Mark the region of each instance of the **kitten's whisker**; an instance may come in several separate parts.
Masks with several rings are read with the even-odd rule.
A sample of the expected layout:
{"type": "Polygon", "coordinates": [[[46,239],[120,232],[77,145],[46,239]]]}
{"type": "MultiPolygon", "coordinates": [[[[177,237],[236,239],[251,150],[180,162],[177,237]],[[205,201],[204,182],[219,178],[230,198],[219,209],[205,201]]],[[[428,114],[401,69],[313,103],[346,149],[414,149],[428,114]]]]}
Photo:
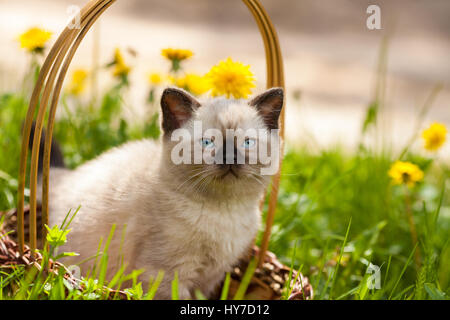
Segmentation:
{"type": "Polygon", "coordinates": [[[207,168],[201,172],[197,173],[186,180],[183,184],[187,183],[187,182],[196,178],[198,179],[190,186],[190,187],[185,190],[187,191],[191,191],[189,190],[197,191],[197,190],[202,183],[202,180],[211,172],[215,171],[215,169],[213,168],[207,168]]]}
{"type": "Polygon", "coordinates": [[[186,183],[200,175],[206,172],[213,171],[213,169],[209,168],[196,168],[193,170],[198,169],[202,169],[202,171],[198,172],[191,176],[190,176],[176,188],[176,192],[177,191],[186,183]]]}

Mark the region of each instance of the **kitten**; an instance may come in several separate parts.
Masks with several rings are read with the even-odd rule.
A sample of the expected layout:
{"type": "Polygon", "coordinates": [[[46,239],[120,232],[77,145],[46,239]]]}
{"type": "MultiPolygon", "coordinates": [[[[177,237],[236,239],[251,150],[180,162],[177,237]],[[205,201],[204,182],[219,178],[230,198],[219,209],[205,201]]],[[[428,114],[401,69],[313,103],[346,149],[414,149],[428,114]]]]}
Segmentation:
{"type": "MultiPolygon", "coordinates": [[[[70,226],[69,240],[62,250],[78,252],[82,255],[71,261],[80,261],[96,254],[101,236],[104,244],[113,224],[117,224],[116,235],[109,246],[108,277],[116,272],[121,259],[127,263],[127,270],[146,269],[139,279],[147,287],[150,277],[155,277],[159,270],[164,270],[164,278],[157,291],[155,299],[171,299],[171,285],[175,272],[179,273],[179,299],[195,298],[194,292],[197,288],[207,297],[213,297],[225,274],[248,252],[260,224],[260,203],[265,189],[270,179],[270,175],[261,175],[261,169],[268,166],[258,161],[253,164],[226,164],[227,156],[235,160],[240,147],[235,145],[235,140],[244,139],[244,156],[248,161],[248,144],[254,145],[255,139],[246,139],[241,136],[232,138],[231,149],[225,140],[200,137],[209,128],[223,133],[227,129],[257,129],[267,132],[278,127],[278,120],[285,96],[282,89],[274,87],[250,101],[215,98],[201,103],[183,90],[169,88],[164,91],[161,99],[163,136],[160,143],[149,140],[134,141],[113,149],[71,171],[63,168],[52,168],[50,175],[50,192],[49,199],[50,225],[60,224],[70,209],[81,208],[70,226]],[[174,148],[185,147],[184,152],[191,161],[194,157],[194,150],[210,151],[210,156],[217,158],[222,150],[223,163],[207,164],[203,158],[198,164],[174,163],[174,148]],[[181,129],[189,139],[173,141],[172,135],[181,129]],[[203,126],[199,138],[194,132],[196,122],[203,126]],[[121,242],[121,231],[126,226],[125,240],[121,242]],[[221,147],[211,148],[215,143],[221,147]]],[[[81,266],[83,270],[89,270],[93,259],[81,266]]],[[[269,149],[276,150],[277,146],[271,146],[268,139],[269,149]]],[[[268,137],[278,135],[272,131],[268,137]]]]}

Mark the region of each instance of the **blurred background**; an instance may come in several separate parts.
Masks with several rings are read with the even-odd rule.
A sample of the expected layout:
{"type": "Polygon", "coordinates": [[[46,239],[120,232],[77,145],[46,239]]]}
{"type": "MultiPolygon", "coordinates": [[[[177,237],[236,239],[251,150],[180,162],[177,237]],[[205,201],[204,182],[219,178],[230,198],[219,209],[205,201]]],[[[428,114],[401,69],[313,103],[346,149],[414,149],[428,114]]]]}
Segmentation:
{"type": "MultiPolygon", "coordinates": [[[[450,126],[450,91],[448,86],[450,78],[450,0],[438,0],[356,1],[352,0],[261,0],[277,29],[284,58],[287,90],[287,137],[290,145],[305,145],[318,149],[337,143],[347,148],[354,147],[358,142],[367,107],[373,98],[377,64],[383,37],[388,36],[387,59],[386,103],[383,109],[383,125],[394,148],[401,148],[410,137],[420,108],[437,84],[442,84],[443,88],[436,97],[423,125],[438,121],[450,126]],[[372,3],[381,7],[381,30],[370,30],[366,28],[367,8],[372,3]]],[[[265,82],[265,66],[263,46],[256,24],[244,4],[239,0],[129,0],[116,2],[102,17],[81,46],[71,66],[88,68],[111,61],[115,47],[131,48],[137,53],[132,62],[131,86],[127,98],[132,110],[125,110],[130,118],[145,112],[144,103],[148,87],[147,76],[149,72],[167,70],[168,64],[160,56],[160,49],[169,46],[192,49],[196,54],[186,65],[186,69],[198,72],[207,72],[212,65],[229,56],[250,65],[258,80],[258,92],[263,89],[265,82]]],[[[27,67],[27,53],[19,49],[16,36],[32,26],[39,26],[54,31],[53,42],[71,17],[67,9],[71,5],[84,6],[86,0],[0,0],[0,89],[5,90],[16,90],[20,85],[27,67]]],[[[93,90],[101,90],[111,80],[101,78],[93,90]]],[[[450,148],[448,143],[441,153],[446,156],[450,155],[450,148]]]]}

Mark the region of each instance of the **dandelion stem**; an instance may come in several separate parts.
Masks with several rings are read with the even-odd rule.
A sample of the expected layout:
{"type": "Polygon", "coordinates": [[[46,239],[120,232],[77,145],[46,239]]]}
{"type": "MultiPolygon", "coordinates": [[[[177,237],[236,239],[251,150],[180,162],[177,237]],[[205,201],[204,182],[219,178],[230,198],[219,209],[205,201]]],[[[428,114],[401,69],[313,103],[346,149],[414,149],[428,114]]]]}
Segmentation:
{"type": "MultiPolygon", "coordinates": [[[[411,199],[409,191],[407,186],[405,186],[405,208],[408,220],[410,231],[413,246],[416,247],[418,243],[418,238],[411,207],[411,199]]],[[[415,249],[414,256],[414,258],[417,269],[418,268],[420,267],[421,256],[420,253],[420,249],[418,246],[416,251],[415,249]]]]}

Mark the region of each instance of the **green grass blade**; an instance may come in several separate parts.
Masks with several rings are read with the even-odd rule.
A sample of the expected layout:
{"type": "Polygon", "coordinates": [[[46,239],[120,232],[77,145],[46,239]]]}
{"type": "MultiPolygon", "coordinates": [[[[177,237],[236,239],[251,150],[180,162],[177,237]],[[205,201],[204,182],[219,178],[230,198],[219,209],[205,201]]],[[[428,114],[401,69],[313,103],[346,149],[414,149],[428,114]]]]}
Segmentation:
{"type": "Polygon", "coordinates": [[[330,291],[330,299],[332,299],[333,290],[335,285],[339,268],[342,258],[347,242],[350,229],[352,221],[352,218],[350,218],[345,236],[343,243],[341,247],[339,258],[334,271],[333,275],[333,279],[330,291]]]}
{"type": "Polygon", "coordinates": [[[98,282],[100,287],[102,287],[104,283],[106,277],[108,262],[108,250],[116,228],[116,224],[113,224],[104,247],[100,264],[100,268],[98,278],[98,282]]]}
{"type": "Polygon", "coordinates": [[[172,281],[172,300],[179,300],[179,286],[178,271],[175,271],[174,275],[174,279],[172,281]]]}
{"type": "Polygon", "coordinates": [[[249,264],[245,273],[242,279],[238,289],[233,299],[234,300],[243,300],[247,289],[249,285],[257,266],[257,261],[256,259],[252,259],[249,264]]]}
{"type": "Polygon", "coordinates": [[[392,290],[390,296],[389,294],[388,300],[391,300],[391,298],[393,295],[402,277],[410,263],[412,259],[414,253],[418,245],[417,243],[411,252],[400,274],[392,290]]]}
{"type": "Polygon", "coordinates": [[[150,281],[149,283],[151,283],[151,286],[147,294],[144,298],[147,300],[152,300],[156,294],[157,291],[161,282],[162,282],[164,276],[164,272],[163,271],[159,271],[154,281],[150,281]]]}
{"type": "Polygon", "coordinates": [[[227,271],[225,278],[221,293],[220,300],[227,300],[228,296],[229,289],[231,281],[231,274],[228,272],[227,271]]]}
{"type": "Polygon", "coordinates": [[[386,270],[385,277],[383,283],[383,287],[387,286],[386,285],[386,284],[388,277],[389,272],[392,258],[392,255],[390,255],[388,259],[388,262],[386,270]]]}
{"type": "Polygon", "coordinates": [[[208,300],[199,289],[196,289],[195,291],[195,295],[197,300],[208,300]]]}

